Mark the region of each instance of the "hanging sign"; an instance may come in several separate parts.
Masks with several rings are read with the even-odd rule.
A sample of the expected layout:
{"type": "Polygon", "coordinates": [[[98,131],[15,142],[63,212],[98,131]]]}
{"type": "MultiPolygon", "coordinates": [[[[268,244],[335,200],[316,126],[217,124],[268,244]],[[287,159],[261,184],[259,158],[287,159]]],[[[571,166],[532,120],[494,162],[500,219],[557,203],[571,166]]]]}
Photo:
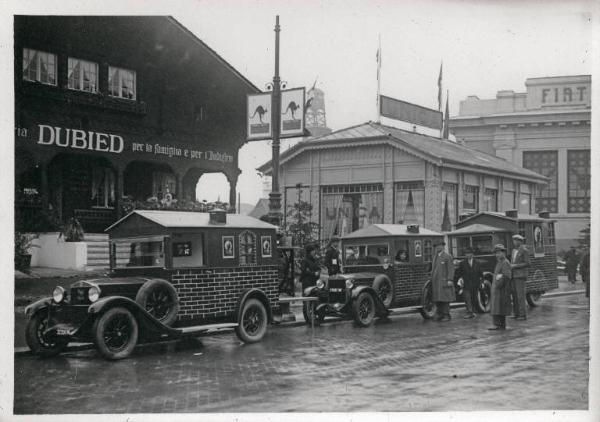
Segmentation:
{"type": "Polygon", "coordinates": [[[280,135],[283,138],[298,137],[304,136],[304,131],[305,91],[305,87],[281,91],[281,128],[280,135]]]}
{"type": "Polygon", "coordinates": [[[442,129],[442,113],[438,111],[399,100],[381,95],[380,96],[380,114],[382,116],[397,120],[435,129],[442,129]]]}
{"type": "Polygon", "coordinates": [[[271,93],[263,93],[259,94],[247,95],[247,140],[255,140],[268,139],[272,138],[271,111],[272,98],[271,93]]]}

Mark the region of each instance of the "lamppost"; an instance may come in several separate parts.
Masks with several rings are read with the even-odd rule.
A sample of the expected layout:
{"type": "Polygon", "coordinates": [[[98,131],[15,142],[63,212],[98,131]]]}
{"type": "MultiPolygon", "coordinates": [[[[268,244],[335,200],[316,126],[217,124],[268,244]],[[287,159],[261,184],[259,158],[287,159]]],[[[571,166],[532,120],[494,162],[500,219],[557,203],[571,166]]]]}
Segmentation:
{"type": "Polygon", "coordinates": [[[272,123],[272,189],[269,195],[269,218],[272,223],[279,225],[281,221],[281,194],[279,191],[279,165],[280,143],[280,137],[281,101],[281,80],[279,74],[279,35],[280,31],[279,18],[277,14],[275,28],[275,72],[273,78],[271,121],[272,123]]]}

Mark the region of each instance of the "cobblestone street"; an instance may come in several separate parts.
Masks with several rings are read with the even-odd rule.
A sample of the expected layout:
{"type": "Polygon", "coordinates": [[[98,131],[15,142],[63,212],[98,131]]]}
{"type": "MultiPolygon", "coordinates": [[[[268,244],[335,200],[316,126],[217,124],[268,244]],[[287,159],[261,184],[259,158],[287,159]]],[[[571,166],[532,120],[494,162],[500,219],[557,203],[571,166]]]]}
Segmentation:
{"type": "Polygon", "coordinates": [[[463,309],[453,309],[454,319],[448,323],[424,322],[418,314],[396,316],[365,329],[355,328],[351,322],[336,322],[317,327],[312,335],[310,327],[273,327],[262,343],[242,346],[233,334],[211,336],[190,344],[166,345],[139,348],[132,358],[116,362],[106,362],[93,350],[70,352],[51,359],[41,359],[23,354],[15,356],[15,413],[140,413],[163,412],[366,411],[522,410],[529,409],[587,409],[589,315],[585,296],[579,295],[544,299],[541,306],[531,311],[527,322],[509,320],[507,332],[487,332],[491,316],[485,315],[473,320],[462,320],[463,309]]]}

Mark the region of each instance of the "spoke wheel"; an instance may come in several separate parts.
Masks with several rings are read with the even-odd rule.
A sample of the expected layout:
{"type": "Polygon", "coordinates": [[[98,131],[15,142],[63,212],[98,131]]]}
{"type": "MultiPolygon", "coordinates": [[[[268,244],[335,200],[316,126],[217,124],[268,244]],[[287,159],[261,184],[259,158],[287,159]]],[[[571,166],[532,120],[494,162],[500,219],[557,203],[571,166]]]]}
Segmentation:
{"type": "Polygon", "coordinates": [[[29,348],[33,353],[41,356],[48,357],[56,355],[65,349],[68,343],[68,339],[53,335],[44,335],[44,331],[48,328],[48,312],[46,308],[35,313],[28,322],[26,329],[26,341],[29,348]]]}
{"type": "Polygon", "coordinates": [[[313,308],[317,306],[305,302],[303,305],[303,316],[306,324],[311,325],[311,315],[313,314],[313,310],[316,311],[314,317],[314,325],[317,326],[321,324],[324,320],[325,316],[325,310],[317,311],[313,308]]]}
{"type": "Polygon", "coordinates": [[[266,309],[263,303],[259,300],[254,298],[249,298],[243,305],[238,320],[239,324],[236,328],[236,333],[241,340],[247,343],[252,343],[260,341],[265,334],[267,329],[268,318],[266,309]]]}
{"type": "Polygon", "coordinates": [[[421,303],[421,307],[419,311],[424,319],[431,319],[435,316],[437,309],[436,305],[433,301],[433,297],[432,288],[431,282],[428,282],[425,286],[422,293],[421,303]]]}
{"type": "Polygon", "coordinates": [[[179,302],[177,293],[173,285],[164,280],[158,279],[154,279],[148,281],[142,285],[136,296],[136,302],[151,315],[165,325],[170,326],[176,321],[179,310],[179,302]]]}
{"type": "Polygon", "coordinates": [[[392,283],[387,277],[383,276],[378,276],[373,283],[373,288],[376,292],[379,298],[384,305],[387,310],[393,304],[394,294],[392,283]]]}
{"type": "Polygon", "coordinates": [[[479,287],[477,291],[477,298],[476,303],[477,309],[479,313],[486,313],[490,311],[491,301],[491,288],[488,282],[483,282],[479,287]]]}
{"type": "Polygon", "coordinates": [[[375,314],[375,302],[373,296],[369,293],[365,292],[361,292],[358,296],[353,303],[353,313],[354,319],[358,326],[362,327],[366,327],[372,324],[375,314]]]}
{"type": "Polygon", "coordinates": [[[138,335],[138,325],[136,320],[129,310],[118,307],[110,309],[94,322],[93,332],[95,343],[100,353],[106,358],[112,360],[122,359],[127,357],[131,354],[137,343],[138,335]]]}

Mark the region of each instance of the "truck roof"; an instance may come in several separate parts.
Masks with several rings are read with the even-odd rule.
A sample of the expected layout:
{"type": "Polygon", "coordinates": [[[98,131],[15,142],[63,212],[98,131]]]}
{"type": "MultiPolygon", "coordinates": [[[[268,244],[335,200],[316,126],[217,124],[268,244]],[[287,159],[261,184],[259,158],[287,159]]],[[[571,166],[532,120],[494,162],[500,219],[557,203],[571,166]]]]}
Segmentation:
{"type": "Polygon", "coordinates": [[[447,233],[448,236],[464,235],[471,234],[488,233],[505,232],[509,232],[511,231],[505,228],[501,228],[483,224],[473,224],[447,233]]]}
{"type": "Polygon", "coordinates": [[[419,232],[410,232],[407,225],[395,224],[373,224],[369,226],[351,233],[342,237],[342,240],[362,238],[367,238],[387,236],[410,236],[414,237],[433,236],[442,237],[443,234],[423,228],[419,228],[419,232]]]}

